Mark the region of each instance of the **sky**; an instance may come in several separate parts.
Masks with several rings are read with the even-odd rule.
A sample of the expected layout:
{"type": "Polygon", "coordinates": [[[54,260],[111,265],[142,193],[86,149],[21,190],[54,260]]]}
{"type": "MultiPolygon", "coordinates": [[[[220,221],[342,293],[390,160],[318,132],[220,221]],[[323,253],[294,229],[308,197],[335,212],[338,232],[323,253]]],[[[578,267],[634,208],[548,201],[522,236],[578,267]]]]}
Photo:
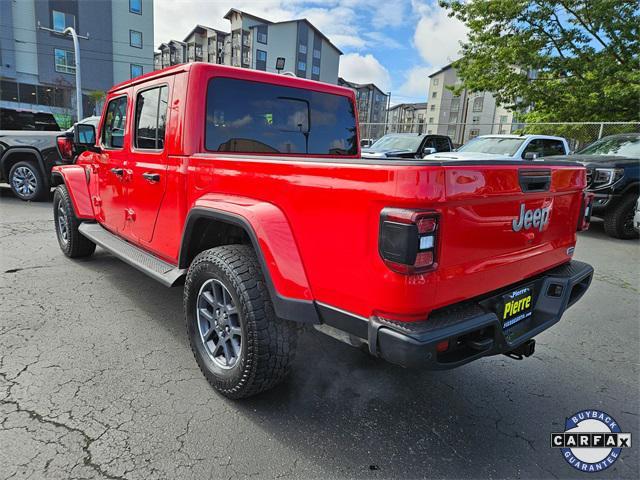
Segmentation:
{"type": "Polygon", "coordinates": [[[155,46],[173,39],[182,40],[197,23],[229,32],[229,21],[222,18],[230,8],[236,8],[272,21],[306,18],[342,50],[339,75],[348,80],[358,83],[374,83],[384,91],[392,93],[392,103],[427,101],[428,75],[459,57],[460,42],[466,38],[466,27],[459,21],[448,17],[446,11],[438,6],[436,0],[240,0],[154,0],[155,46]]]}

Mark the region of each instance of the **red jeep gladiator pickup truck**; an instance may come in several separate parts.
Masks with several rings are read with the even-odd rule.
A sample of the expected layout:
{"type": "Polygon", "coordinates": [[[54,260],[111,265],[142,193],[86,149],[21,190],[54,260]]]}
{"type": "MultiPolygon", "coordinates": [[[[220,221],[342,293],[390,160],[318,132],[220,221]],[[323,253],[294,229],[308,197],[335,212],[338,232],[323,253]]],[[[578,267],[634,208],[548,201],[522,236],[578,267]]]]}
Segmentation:
{"type": "Polygon", "coordinates": [[[62,250],[69,258],[91,256],[97,244],[167,286],[184,283],[184,309],[188,336],[196,359],[207,380],[226,397],[241,398],[266,390],[281,381],[290,368],[302,322],[396,364],[426,369],[453,368],[484,356],[504,353],[520,359],[533,353],[533,337],[554,324],[588,289],[594,269],[572,258],[577,232],[589,226],[590,195],[585,193],[585,168],[567,161],[439,161],[360,157],[354,94],[349,89],[305,79],[195,62],[154,72],[115,86],[108,94],[99,127],[76,125],[75,143],[85,150],[75,164],[56,167],[52,175],[57,186],[53,206],[57,237],[62,250]]]}

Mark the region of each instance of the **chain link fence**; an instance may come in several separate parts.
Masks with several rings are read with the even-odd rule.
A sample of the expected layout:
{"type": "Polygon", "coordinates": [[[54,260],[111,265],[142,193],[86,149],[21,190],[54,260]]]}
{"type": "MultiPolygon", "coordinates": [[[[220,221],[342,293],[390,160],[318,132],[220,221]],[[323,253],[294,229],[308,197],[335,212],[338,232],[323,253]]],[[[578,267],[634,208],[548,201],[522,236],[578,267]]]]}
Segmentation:
{"type": "Polygon", "coordinates": [[[360,137],[364,145],[373,142],[385,134],[392,133],[408,133],[448,135],[455,145],[459,146],[480,135],[497,134],[539,134],[559,136],[566,138],[573,151],[579,150],[599,139],[606,136],[622,133],[640,132],[640,122],[564,122],[536,123],[498,123],[494,124],[476,123],[435,124],[423,122],[407,122],[403,123],[360,123],[360,137]]]}

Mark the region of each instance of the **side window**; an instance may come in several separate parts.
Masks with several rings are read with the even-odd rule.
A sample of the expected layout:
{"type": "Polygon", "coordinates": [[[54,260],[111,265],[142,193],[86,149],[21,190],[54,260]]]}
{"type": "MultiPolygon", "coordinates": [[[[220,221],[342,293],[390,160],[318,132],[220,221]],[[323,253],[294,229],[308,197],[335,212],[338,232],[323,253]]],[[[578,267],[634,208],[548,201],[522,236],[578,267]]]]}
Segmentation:
{"type": "Polygon", "coordinates": [[[143,91],[137,94],[136,101],[135,130],[135,147],[139,149],[163,150],[164,145],[168,100],[168,88],[164,86],[143,91]]]}
{"type": "Polygon", "coordinates": [[[549,140],[543,140],[543,151],[542,155],[544,156],[561,155],[565,155],[565,150],[564,145],[561,141],[548,139],[549,140]]]}
{"type": "Polygon", "coordinates": [[[105,147],[110,148],[122,148],[124,143],[124,139],[126,123],[127,99],[126,95],[110,101],[107,110],[102,132],[102,141],[105,147]]]}
{"type": "Polygon", "coordinates": [[[447,152],[451,150],[449,140],[445,138],[437,138],[436,141],[436,148],[438,152],[447,152]]]}
{"type": "Polygon", "coordinates": [[[535,153],[538,157],[543,156],[543,147],[542,140],[540,139],[535,139],[530,141],[530,142],[525,148],[522,154],[522,158],[524,159],[525,155],[530,152],[535,153]]]}
{"type": "Polygon", "coordinates": [[[437,150],[437,144],[434,138],[428,138],[424,143],[422,149],[423,147],[423,151],[426,148],[433,148],[437,150]]]}

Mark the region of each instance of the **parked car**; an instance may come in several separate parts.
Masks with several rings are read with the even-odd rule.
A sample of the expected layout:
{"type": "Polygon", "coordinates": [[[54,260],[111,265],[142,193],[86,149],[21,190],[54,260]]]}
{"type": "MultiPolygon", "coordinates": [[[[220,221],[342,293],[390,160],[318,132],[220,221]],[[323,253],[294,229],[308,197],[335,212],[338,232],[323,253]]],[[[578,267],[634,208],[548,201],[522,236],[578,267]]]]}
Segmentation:
{"type": "Polygon", "coordinates": [[[639,232],[640,234],[640,197],[639,197],[636,203],[634,218],[633,223],[634,221],[634,228],[638,234],[639,232]]]}
{"type": "Polygon", "coordinates": [[[501,135],[485,135],[474,138],[453,152],[432,154],[424,157],[429,160],[475,160],[479,159],[512,160],[532,160],[553,155],[567,155],[570,151],[566,138],[543,135],[501,135]]]}
{"type": "Polygon", "coordinates": [[[76,164],[55,167],[54,226],[62,253],[72,258],[91,256],[98,244],[167,287],[183,283],[187,334],[196,360],[208,381],[223,394],[236,399],[259,393],[281,382],[291,366],[301,322],[396,364],[423,369],[450,369],[485,356],[503,353],[521,359],[534,353],[534,336],[550,327],[587,291],[594,271],[588,264],[572,260],[577,230],[588,227],[588,196],[583,192],[584,166],[569,162],[522,162],[518,165],[487,160],[466,161],[464,166],[447,162],[360,157],[354,91],[338,86],[259,71],[194,62],[157,71],[115,86],[108,93],[98,136],[93,125],[75,125],[75,139],[88,139],[76,164]]]}
{"type": "Polygon", "coordinates": [[[362,156],[368,157],[422,158],[426,153],[444,152],[448,152],[453,149],[453,145],[449,137],[442,135],[421,134],[407,133],[395,133],[385,135],[379,139],[369,147],[362,149],[362,156]]]}
{"type": "Polygon", "coordinates": [[[607,136],[597,141],[575,154],[568,157],[552,157],[556,159],[567,159],[583,163],[587,168],[587,189],[595,194],[593,205],[593,215],[604,219],[605,232],[610,236],[623,239],[638,238],[638,232],[634,229],[633,222],[635,207],[640,194],[640,132],[607,136]]]}
{"type": "MultiPolygon", "coordinates": [[[[29,130],[25,131],[5,130],[0,130],[0,182],[7,182],[18,199],[30,201],[45,200],[50,193],[51,186],[50,177],[53,166],[73,162],[63,158],[60,152],[63,149],[71,151],[72,145],[73,127],[64,134],[59,130],[29,130]]],[[[90,123],[96,126],[98,117],[89,117],[81,121],[85,123],[90,123]]]]}

